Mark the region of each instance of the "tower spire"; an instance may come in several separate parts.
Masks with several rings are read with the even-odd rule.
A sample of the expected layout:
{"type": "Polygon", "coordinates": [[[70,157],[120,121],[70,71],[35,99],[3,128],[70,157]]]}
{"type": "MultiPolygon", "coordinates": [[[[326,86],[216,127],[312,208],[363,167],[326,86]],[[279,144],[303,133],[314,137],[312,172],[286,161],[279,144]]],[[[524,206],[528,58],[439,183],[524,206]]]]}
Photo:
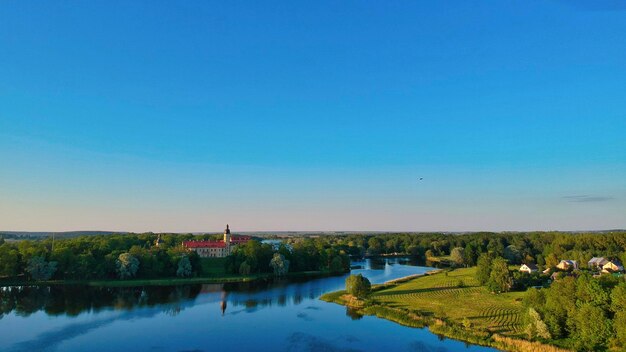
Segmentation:
{"type": "Polygon", "coordinates": [[[229,226],[227,223],[226,229],[224,231],[223,242],[224,242],[227,254],[230,254],[230,252],[231,236],[229,226]]]}

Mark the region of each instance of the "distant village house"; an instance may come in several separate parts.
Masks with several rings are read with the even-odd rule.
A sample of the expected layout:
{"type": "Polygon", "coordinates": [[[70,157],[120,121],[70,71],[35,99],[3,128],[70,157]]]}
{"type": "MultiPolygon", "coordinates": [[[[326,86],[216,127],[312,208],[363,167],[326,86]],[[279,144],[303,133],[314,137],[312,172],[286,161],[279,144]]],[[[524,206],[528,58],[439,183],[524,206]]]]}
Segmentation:
{"type": "Polygon", "coordinates": [[[537,265],[533,264],[523,264],[518,271],[523,272],[530,274],[538,271],[538,269],[537,265]]]}
{"type": "Polygon", "coordinates": [[[591,269],[602,269],[609,261],[603,257],[593,257],[588,263],[588,268],[591,269]]]}
{"type": "Polygon", "coordinates": [[[578,269],[578,262],[574,260],[562,260],[557,264],[557,268],[564,271],[572,269],[578,269]]]}
{"type": "Polygon", "coordinates": [[[615,259],[610,261],[609,261],[602,267],[602,271],[606,273],[623,272],[624,268],[622,264],[619,260],[615,259]]]}

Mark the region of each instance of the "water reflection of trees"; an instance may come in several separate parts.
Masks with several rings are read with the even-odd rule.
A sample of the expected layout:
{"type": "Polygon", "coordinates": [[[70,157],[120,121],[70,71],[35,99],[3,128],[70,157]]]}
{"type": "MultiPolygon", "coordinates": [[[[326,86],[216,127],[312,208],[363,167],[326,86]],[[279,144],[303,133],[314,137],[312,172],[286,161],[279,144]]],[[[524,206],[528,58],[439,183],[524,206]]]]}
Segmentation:
{"type": "Polygon", "coordinates": [[[358,310],[350,307],[346,307],[346,316],[350,317],[353,320],[359,320],[363,318],[363,315],[358,312],[358,310]]]}
{"type": "Polygon", "coordinates": [[[300,291],[287,283],[281,284],[249,284],[230,285],[227,290],[221,285],[195,285],[152,287],[140,287],[120,288],[77,286],[36,286],[0,287],[0,319],[5,315],[12,313],[25,317],[40,311],[52,316],[64,315],[75,316],[85,312],[96,312],[107,309],[120,310],[131,310],[144,307],[162,306],[164,312],[169,315],[177,315],[185,306],[184,302],[194,300],[201,294],[207,297],[216,297],[223,315],[230,304],[233,308],[239,306],[249,310],[254,310],[262,307],[275,305],[284,306],[291,304],[298,305],[307,297],[312,299],[317,296],[312,292],[300,291]]]}
{"type": "MultiPolygon", "coordinates": [[[[239,307],[250,311],[273,305],[280,306],[299,305],[308,300],[315,300],[321,293],[343,288],[345,276],[314,279],[307,278],[295,279],[284,279],[238,283],[171,286],[155,287],[150,286],[122,288],[77,286],[44,286],[0,287],[0,320],[3,315],[13,312],[20,316],[27,316],[38,311],[43,311],[49,315],[62,315],[75,316],[85,312],[95,312],[106,309],[129,310],[137,308],[159,306],[162,311],[170,315],[176,315],[186,306],[207,303],[216,304],[224,315],[229,307],[239,307]]],[[[392,264],[413,264],[409,258],[373,258],[362,263],[365,267],[375,269],[390,269],[392,264]]]]}
{"type": "Polygon", "coordinates": [[[130,310],[142,307],[150,307],[167,304],[166,312],[176,314],[181,308],[171,305],[195,298],[200,293],[200,285],[189,285],[187,286],[152,287],[115,288],[76,286],[34,286],[0,287],[0,319],[4,315],[14,312],[19,316],[28,316],[36,312],[41,311],[53,316],[61,315],[76,316],[84,312],[95,312],[106,309],[130,310]]]}

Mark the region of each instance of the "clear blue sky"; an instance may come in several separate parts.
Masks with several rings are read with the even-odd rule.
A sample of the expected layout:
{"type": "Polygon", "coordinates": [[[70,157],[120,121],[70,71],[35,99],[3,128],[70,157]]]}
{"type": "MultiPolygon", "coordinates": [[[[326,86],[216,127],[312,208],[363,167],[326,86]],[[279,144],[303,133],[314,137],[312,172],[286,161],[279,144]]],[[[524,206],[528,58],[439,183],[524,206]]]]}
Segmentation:
{"type": "Polygon", "coordinates": [[[52,230],[219,231],[228,221],[235,230],[564,230],[626,228],[626,4],[622,1],[273,1],[168,1],[0,1],[0,230],[52,230]]]}

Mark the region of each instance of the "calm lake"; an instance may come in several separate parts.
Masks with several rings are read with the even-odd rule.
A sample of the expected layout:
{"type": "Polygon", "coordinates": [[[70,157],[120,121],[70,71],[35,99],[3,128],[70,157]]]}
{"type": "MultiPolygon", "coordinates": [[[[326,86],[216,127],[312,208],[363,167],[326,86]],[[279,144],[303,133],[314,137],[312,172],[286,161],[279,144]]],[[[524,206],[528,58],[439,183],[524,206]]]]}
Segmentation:
{"type": "MultiPolygon", "coordinates": [[[[122,288],[52,287],[0,288],[0,350],[7,351],[294,351],[496,351],[490,348],[467,345],[463,342],[441,338],[425,329],[408,328],[376,317],[354,315],[344,307],[318,300],[321,294],[343,288],[346,275],[300,282],[286,281],[270,283],[193,285],[170,287],[122,288]]],[[[352,269],[352,273],[361,273],[375,283],[433,270],[427,267],[414,266],[402,259],[384,259],[352,263],[361,269],[352,269]]]]}

